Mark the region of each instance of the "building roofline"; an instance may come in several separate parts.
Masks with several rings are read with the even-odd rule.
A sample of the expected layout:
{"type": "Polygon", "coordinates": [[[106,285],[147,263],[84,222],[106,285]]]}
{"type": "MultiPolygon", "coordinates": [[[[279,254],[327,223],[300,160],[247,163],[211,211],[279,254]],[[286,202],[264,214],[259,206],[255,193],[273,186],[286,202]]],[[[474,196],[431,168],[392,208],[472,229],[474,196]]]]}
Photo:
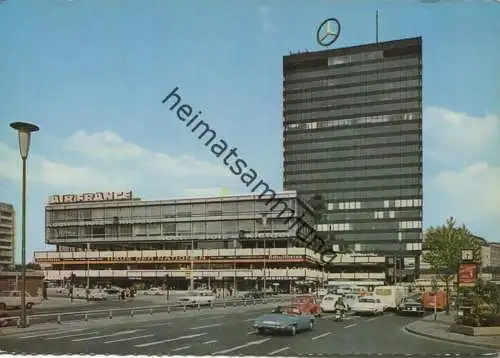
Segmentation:
{"type": "MultiPolygon", "coordinates": [[[[50,209],[55,208],[104,207],[112,206],[151,205],[185,204],[215,202],[222,202],[245,201],[250,200],[254,201],[259,200],[268,200],[272,197],[271,195],[253,194],[238,194],[240,195],[217,196],[193,197],[183,197],[163,199],[144,200],[141,198],[134,198],[131,200],[122,200],[100,201],[88,202],[66,203],[51,204],[47,203],[45,207],[50,209]]],[[[298,199],[301,203],[304,206],[311,210],[313,209],[301,198],[299,198],[296,191],[282,191],[276,193],[275,199],[298,199]]]]}
{"type": "Polygon", "coordinates": [[[412,45],[422,45],[422,36],[414,37],[392,40],[391,41],[379,42],[336,48],[318,51],[295,53],[283,56],[283,63],[291,63],[303,60],[309,60],[323,58],[327,55],[336,56],[361,52],[381,50],[388,50],[396,47],[412,45]]]}

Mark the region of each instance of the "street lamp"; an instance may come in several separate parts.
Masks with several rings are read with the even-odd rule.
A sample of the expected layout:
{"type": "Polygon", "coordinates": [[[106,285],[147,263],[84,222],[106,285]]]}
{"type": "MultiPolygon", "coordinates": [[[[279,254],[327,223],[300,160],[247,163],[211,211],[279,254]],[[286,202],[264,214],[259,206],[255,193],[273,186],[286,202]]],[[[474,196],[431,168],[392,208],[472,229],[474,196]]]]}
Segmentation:
{"type": "Polygon", "coordinates": [[[87,301],[89,300],[90,286],[90,263],[88,254],[90,249],[90,243],[87,243],[86,248],[86,252],[87,270],[87,276],[86,291],[86,295],[87,301]]]}
{"type": "Polygon", "coordinates": [[[22,281],[21,302],[21,327],[26,328],[26,171],[26,167],[30,144],[31,138],[31,133],[39,131],[39,127],[31,123],[19,122],[14,122],[9,125],[18,132],[18,138],[20,153],[22,160],[22,245],[21,254],[22,266],[21,277],[22,281]]]}
{"type": "MultiPolygon", "coordinates": [[[[394,280],[394,284],[398,286],[398,277],[400,272],[401,274],[401,280],[400,280],[402,283],[402,268],[401,257],[394,255],[393,260],[394,260],[393,264],[393,268],[394,272],[393,271],[394,280]],[[398,269],[398,260],[400,263],[399,268],[399,272],[398,269]]],[[[402,234],[398,232],[398,249],[402,248],[400,247],[402,242],[402,234]]],[[[396,251],[396,255],[398,253],[397,249],[396,251]]]]}
{"type": "Polygon", "coordinates": [[[193,291],[194,289],[194,271],[193,273],[194,267],[194,239],[192,239],[191,242],[191,246],[190,265],[190,290],[193,291]]]}
{"type": "Polygon", "coordinates": [[[233,250],[234,248],[233,257],[233,283],[234,295],[236,295],[237,285],[237,277],[236,272],[237,274],[236,267],[236,253],[237,241],[235,238],[233,241],[233,250]]]}
{"type": "MultiPolygon", "coordinates": [[[[266,276],[266,234],[264,231],[263,244],[264,248],[263,265],[263,296],[265,299],[267,287],[266,276]]],[[[267,213],[261,213],[262,226],[265,230],[267,226],[267,213]]]]}

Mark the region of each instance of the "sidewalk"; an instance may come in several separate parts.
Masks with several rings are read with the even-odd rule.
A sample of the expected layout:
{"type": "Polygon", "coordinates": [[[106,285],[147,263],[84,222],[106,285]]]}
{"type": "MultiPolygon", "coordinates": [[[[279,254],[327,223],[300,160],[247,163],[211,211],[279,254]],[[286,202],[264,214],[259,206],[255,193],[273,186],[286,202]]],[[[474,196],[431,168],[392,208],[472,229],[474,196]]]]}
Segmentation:
{"type": "Polygon", "coordinates": [[[485,348],[500,349],[500,342],[498,336],[470,336],[457,333],[449,332],[450,325],[454,323],[455,312],[450,312],[450,315],[446,315],[445,311],[437,314],[437,320],[434,322],[434,315],[432,314],[420,320],[411,323],[405,326],[405,330],[414,334],[430,338],[456,343],[471,345],[485,348]]]}

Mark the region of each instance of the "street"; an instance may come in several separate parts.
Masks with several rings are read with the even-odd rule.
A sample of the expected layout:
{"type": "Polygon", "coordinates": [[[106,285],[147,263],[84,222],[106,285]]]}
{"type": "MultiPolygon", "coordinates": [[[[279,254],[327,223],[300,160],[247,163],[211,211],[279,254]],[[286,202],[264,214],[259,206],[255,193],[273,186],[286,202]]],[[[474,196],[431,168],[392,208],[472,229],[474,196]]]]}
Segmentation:
{"type": "Polygon", "coordinates": [[[111,323],[105,320],[61,326],[39,329],[35,327],[25,332],[21,330],[4,332],[0,341],[0,349],[5,352],[23,354],[116,354],[139,355],[147,354],[190,355],[305,355],[343,354],[348,355],[377,354],[405,355],[412,354],[444,354],[477,355],[493,352],[485,349],[421,338],[403,331],[405,325],[419,318],[397,316],[391,313],[376,317],[366,317],[348,316],[344,322],[334,322],[330,314],[316,320],[314,331],[298,333],[295,337],[285,336],[257,335],[252,327],[253,319],[261,314],[270,312],[270,308],[232,307],[216,311],[205,310],[198,312],[163,314],[154,315],[142,320],[126,319],[111,323]]]}
{"type": "MultiPolygon", "coordinates": [[[[168,302],[164,296],[139,296],[134,298],[130,298],[126,300],[119,300],[112,297],[103,301],[87,301],[82,299],[71,301],[65,298],[60,298],[58,304],[54,306],[35,305],[31,310],[28,310],[28,316],[31,323],[55,322],[58,313],[63,321],[76,320],[81,320],[86,313],[89,318],[106,317],[112,311],[113,316],[128,315],[132,309],[139,313],[153,308],[157,312],[165,312],[170,309],[172,311],[181,310],[184,308],[175,303],[179,297],[172,297],[168,302]]],[[[214,301],[214,306],[223,306],[224,302],[228,305],[232,305],[234,300],[238,305],[243,305],[243,300],[229,297],[223,300],[218,300],[214,301]]],[[[9,315],[14,318],[20,317],[20,310],[9,310],[9,315]]],[[[187,310],[196,310],[198,307],[187,307],[187,310]]],[[[270,299],[276,299],[284,296],[275,296],[270,299]]],[[[252,300],[247,300],[247,304],[251,304],[252,300]]],[[[203,306],[201,309],[208,308],[203,306]]]]}

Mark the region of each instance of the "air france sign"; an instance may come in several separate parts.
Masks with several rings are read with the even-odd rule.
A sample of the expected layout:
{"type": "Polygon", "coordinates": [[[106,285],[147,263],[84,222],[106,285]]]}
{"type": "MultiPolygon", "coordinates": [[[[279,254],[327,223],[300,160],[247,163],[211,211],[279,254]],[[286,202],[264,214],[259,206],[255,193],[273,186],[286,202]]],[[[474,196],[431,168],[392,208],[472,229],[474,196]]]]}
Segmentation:
{"type": "Polygon", "coordinates": [[[53,195],[49,197],[49,204],[68,204],[84,202],[92,202],[113,201],[128,200],[132,200],[132,191],[127,192],[97,192],[91,193],[73,194],[53,195]]]}

